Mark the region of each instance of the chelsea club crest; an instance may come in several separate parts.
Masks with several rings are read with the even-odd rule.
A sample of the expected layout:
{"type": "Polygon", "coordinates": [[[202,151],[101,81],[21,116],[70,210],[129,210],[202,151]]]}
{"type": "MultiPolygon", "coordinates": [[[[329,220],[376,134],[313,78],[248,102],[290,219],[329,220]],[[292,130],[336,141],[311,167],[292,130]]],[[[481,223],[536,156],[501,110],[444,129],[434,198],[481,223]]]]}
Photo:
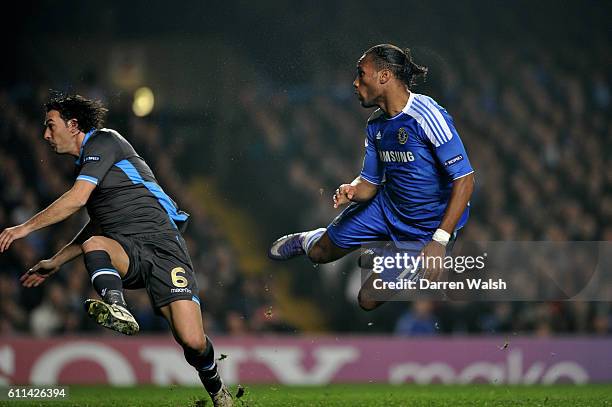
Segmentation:
{"type": "Polygon", "coordinates": [[[402,127],[400,127],[398,131],[398,143],[402,145],[406,143],[408,136],[406,130],[402,127]]]}

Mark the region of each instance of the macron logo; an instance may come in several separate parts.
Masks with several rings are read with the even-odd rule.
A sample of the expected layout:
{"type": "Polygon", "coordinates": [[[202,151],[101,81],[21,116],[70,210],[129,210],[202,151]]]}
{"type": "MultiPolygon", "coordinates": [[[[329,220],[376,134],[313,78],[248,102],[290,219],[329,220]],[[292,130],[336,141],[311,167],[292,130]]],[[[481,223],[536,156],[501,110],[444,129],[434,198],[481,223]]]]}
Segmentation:
{"type": "Polygon", "coordinates": [[[378,140],[382,139],[382,135],[380,131],[379,131],[376,136],[377,141],[378,140]]]}

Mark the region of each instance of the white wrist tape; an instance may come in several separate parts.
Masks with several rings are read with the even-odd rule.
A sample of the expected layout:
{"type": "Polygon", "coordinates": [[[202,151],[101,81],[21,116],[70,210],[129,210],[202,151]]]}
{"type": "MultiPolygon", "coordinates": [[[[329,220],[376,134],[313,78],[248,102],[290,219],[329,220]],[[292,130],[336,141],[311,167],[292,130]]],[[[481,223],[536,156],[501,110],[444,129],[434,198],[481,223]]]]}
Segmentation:
{"type": "Polygon", "coordinates": [[[439,228],[438,228],[433,235],[432,240],[437,242],[445,246],[447,245],[450,239],[451,235],[447,232],[446,231],[439,228]]]}

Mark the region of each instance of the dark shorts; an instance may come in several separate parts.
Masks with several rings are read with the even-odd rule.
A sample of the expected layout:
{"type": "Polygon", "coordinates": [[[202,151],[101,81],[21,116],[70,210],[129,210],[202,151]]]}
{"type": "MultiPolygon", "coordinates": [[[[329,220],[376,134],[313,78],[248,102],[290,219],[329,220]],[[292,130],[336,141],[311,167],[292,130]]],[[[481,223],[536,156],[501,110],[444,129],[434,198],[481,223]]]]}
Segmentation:
{"type": "Polygon", "coordinates": [[[128,255],[130,264],[127,274],[122,280],[124,289],[146,289],[156,312],[162,307],[172,302],[185,299],[194,301],[200,304],[198,295],[199,291],[197,281],[184,239],[180,234],[169,233],[129,235],[123,235],[116,233],[109,233],[105,236],[118,242],[128,255]]]}

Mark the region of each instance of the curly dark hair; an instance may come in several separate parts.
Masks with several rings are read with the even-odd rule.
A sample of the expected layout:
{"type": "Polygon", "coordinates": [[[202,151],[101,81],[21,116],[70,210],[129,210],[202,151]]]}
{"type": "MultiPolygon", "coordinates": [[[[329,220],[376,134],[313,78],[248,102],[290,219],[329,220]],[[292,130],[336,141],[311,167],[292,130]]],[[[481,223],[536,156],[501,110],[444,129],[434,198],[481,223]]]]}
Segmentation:
{"type": "Polygon", "coordinates": [[[377,69],[388,69],[392,71],[395,76],[403,82],[411,89],[415,84],[417,78],[421,77],[426,78],[428,67],[418,65],[414,62],[409,47],[403,50],[395,45],[387,44],[379,44],[368,49],[365,53],[366,56],[371,56],[377,69]]]}
{"type": "Polygon", "coordinates": [[[75,95],[62,95],[54,97],[45,104],[46,113],[52,110],[58,111],[63,120],[66,121],[73,119],[77,120],[79,131],[87,132],[93,129],[98,129],[103,127],[105,118],[108,111],[99,100],[92,100],[77,94],[75,95]]]}

